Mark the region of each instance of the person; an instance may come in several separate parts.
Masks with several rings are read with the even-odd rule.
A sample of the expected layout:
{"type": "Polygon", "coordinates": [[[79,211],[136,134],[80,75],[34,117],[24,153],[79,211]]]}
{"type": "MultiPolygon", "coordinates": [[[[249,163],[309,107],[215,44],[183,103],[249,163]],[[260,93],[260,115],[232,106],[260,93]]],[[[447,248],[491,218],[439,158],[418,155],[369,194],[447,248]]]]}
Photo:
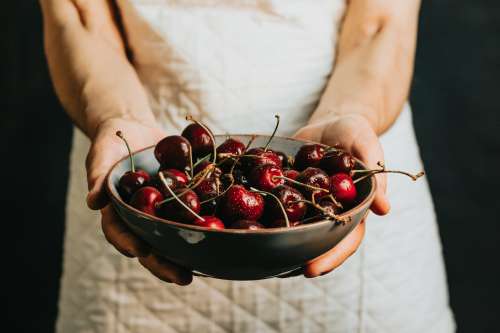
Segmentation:
{"type": "Polygon", "coordinates": [[[40,0],[43,14],[46,55],[53,83],[60,101],[75,124],[70,170],[63,271],[57,332],[452,332],[455,326],[449,306],[443,261],[431,196],[425,180],[414,183],[404,177],[377,175],[379,186],[371,210],[377,215],[390,214],[384,217],[370,216],[333,249],[307,264],[301,277],[241,282],[195,277],[187,270],[151,253],[149,246],[132,234],[111,208],[102,184],[112,165],[127,153],[115,133],[118,129],[125,133],[134,151],[153,144],[168,134],[177,134],[184,125],[187,112],[219,133],[269,133],[273,127],[274,114],[281,114],[280,133],[330,145],[339,144],[374,168],[380,160],[392,168],[420,171],[422,166],[412,125],[411,112],[406,101],[412,76],[420,0],[327,0],[309,1],[261,0],[40,0]]]}

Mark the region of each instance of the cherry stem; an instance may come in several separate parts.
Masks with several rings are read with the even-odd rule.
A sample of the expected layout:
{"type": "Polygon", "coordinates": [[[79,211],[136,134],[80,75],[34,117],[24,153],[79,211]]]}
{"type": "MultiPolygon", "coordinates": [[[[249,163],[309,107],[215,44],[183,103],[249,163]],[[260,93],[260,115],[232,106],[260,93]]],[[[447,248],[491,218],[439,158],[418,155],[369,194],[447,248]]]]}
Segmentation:
{"type": "Polygon", "coordinates": [[[333,195],[334,194],[329,194],[328,196],[337,207],[342,209],[343,207],[341,203],[337,201],[333,195]]]}
{"type": "Polygon", "coordinates": [[[280,117],[279,115],[275,115],[276,120],[276,124],[273,132],[269,139],[264,148],[264,151],[267,151],[268,148],[278,129],[280,121],[280,117]]]}
{"type": "MultiPolygon", "coordinates": [[[[199,186],[204,179],[205,181],[205,179],[212,170],[213,168],[213,164],[209,165],[211,166],[208,166],[202,171],[198,174],[193,177],[187,189],[177,196],[181,197],[186,194],[189,190],[192,190],[199,186]],[[196,179],[196,182],[193,186],[192,184],[196,179]]],[[[174,199],[175,198],[171,197],[160,202],[161,204],[164,203],[174,200],[174,199]]]]}
{"type": "Polygon", "coordinates": [[[213,145],[213,153],[212,151],[213,157],[213,163],[215,163],[216,159],[216,143],[215,138],[211,130],[204,124],[199,121],[195,120],[191,115],[189,115],[185,117],[187,121],[191,121],[200,126],[204,129],[206,130],[212,141],[213,145]]]}
{"type": "Polygon", "coordinates": [[[131,171],[134,172],[135,172],[135,166],[134,161],[133,159],[131,150],[127,140],[126,140],[121,131],[117,131],[116,134],[118,137],[124,141],[129,154],[129,158],[131,167],[131,171]]]}
{"type": "Polygon", "coordinates": [[[213,200],[215,200],[224,195],[234,184],[234,178],[231,173],[231,182],[227,188],[222,192],[220,193],[216,196],[212,198],[210,198],[200,202],[200,204],[203,204],[209,202],[213,200]]]}
{"type": "Polygon", "coordinates": [[[375,175],[381,173],[393,173],[405,175],[409,177],[414,181],[421,177],[426,173],[422,171],[416,174],[410,174],[410,173],[398,170],[386,170],[383,162],[381,161],[380,161],[376,164],[381,168],[377,170],[352,170],[351,172],[352,174],[361,173],[366,173],[366,174],[354,180],[353,183],[355,184],[367,178],[375,175]]]}
{"type": "Polygon", "coordinates": [[[278,179],[283,179],[289,182],[305,187],[315,191],[320,191],[324,192],[329,193],[329,190],[317,187],[299,182],[295,180],[285,176],[273,176],[272,178],[273,180],[278,179]]]}
{"type": "MultiPolygon", "coordinates": [[[[185,208],[190,212],[197,218],[203,221],[205,221],[205,219],[197,214],[181,200],[180,199],[169,186],[165,178],[161,172],[160,171],[159,176],[160,178],[163,183],[169,192],[172,196],[176,200],[185,208]]],[[[159,206],[165,202],[166,201],[163,201],[158,203],[157,202],[156,206],[159,206]]]]}
{"type": "Polygon", "coordinates": [[[281,209],[286,223],[286,227],[289,228],[290,228],[290,222],[287,215],[286,211],[282,203],[277,196],[269,192],[263,191],[258,190],[252,187],[250,188],[251,192],[263,194],[265,196],[269,195],[270,196],[274,198],[278,203],[281,209]]]}

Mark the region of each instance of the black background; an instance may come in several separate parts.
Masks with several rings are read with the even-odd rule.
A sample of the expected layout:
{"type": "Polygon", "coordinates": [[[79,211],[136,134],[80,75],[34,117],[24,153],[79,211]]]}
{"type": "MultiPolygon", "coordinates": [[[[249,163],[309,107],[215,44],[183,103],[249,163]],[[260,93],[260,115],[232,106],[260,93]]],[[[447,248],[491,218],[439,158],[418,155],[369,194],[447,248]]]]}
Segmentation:
{"type": "MultiPolygon", "coordinates": [[[[500,185],[499,169],[500,161],[500,91],[498,81],[500,74],[500,2],[493,0],[451,0],[431,1],[423,1],[414,83],[411,96],[416,129],[437,209],[450,286],[451,302],[460,332],[488,332],[499,331],[496,326],[500,312],[498,297],[500,239],[498,210],[500,203],[498,192],[500,185]]],[[[1,75],[0,130],[2,165],[1,178],[3,186],[0,196],[2,206],[3,274],[8,280],[3,286],[4,303],[8,308],[5,325],[13,332],[52,332],[57,312],[57,300],[61,268],[65,197],[68,169],[68,158],[71,142],[71,124],[61,109],[53,93],[43,53],[41,16],[36,0],[2,2],[1,75]]]]}

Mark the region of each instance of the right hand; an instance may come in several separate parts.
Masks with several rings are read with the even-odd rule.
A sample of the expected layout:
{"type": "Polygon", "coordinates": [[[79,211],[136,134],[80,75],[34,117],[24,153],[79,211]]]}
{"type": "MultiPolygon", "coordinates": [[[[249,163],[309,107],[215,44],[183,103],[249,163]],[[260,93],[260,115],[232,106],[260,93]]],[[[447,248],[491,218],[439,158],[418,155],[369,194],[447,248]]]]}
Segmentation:
{"type": "Polygon", "coordinates": [[[107,240],[122,254],[131,258],[138,257],[139,262],[154,275],[163,281],[175,283],[179,285],[188,285],[192,280],[192,272],[170,262],[163,258],[151,253],[151,249],[148,244],[133,234],[111,206],[103,185],[107,174],[112,166],[127,154],[125,147],[120,139],[115,135],[116,131],[121,130],[128,141],[132,149],[137,150],[155,144],[165,136],[165,132],[154,123],[142,123],[138,121],[120,118],[111,118],[101,123],[98,127],[88,154],[86,162],[88,187],[87,205],[94,210],[101,210],[102,218],[102,229],[107,240]]]}

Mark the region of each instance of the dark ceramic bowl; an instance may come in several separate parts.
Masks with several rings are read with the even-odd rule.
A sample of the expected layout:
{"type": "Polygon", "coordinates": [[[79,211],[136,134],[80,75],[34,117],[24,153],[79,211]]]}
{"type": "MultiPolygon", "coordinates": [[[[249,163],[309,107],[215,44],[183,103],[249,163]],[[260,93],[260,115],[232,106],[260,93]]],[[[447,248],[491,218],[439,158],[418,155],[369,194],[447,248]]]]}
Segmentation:
{"type": "MultiPolygon", "coordinates": [[[[290,228],[281,228],[254,230],[237,230],[233,229],[211,230],[201,227],[165,220],[145,214],[122,201],[117,191],[118,180],[123,173],[129,170],[129,163],[126,158],[116,163],[110,172],[106,184],[112,204],[119,215],[134,232],[152,246],[156,253],[181,266],[191,269],[196,273],[220,279],[237,280],[254,280],[280,276],[299,269],[308,261],[319,256],[332,248],[344,238],[365,216],[373,200],[376,184],[373,176],[357,184],[358,196],[358,205],[340,216],[351,218],[347,223],[341,224],[326,220],[290,228]]],[[[135,165],[151,174],[157,172],[159,165],[153,154],[154,147],[150,147],[134,153],[135,165]]],[[[304,142],[286,138],[275,137],[270,147],[293,156],[304,142]]],[[[252,146],[263,146],[267,140],[268,136],[258,136],[252,146]]],[[[232,135],[246,143],[251,135],[232,135]]],[[[225,140],[226,136],[216,136],[217,144],[225,140]]],[[[364,167],[358,160],[358,167],[364,167]]]]}

